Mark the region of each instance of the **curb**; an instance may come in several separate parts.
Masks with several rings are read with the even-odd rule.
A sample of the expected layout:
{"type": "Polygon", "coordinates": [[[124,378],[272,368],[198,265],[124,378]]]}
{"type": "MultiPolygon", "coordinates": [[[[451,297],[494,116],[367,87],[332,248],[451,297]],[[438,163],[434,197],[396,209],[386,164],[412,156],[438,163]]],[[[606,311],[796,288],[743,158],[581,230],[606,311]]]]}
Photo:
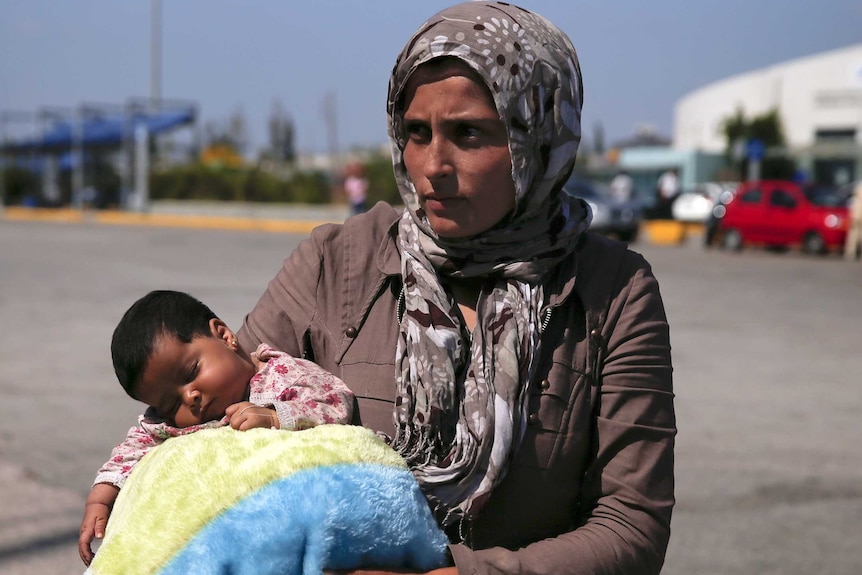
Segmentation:
{"type": "Polygon", "coordinates": [[[260,231],[278,233],[309,233],[316,227],[336,220],[307,221],[225,216],[137,213],[118,211],[91,211],[66,209],[6,207],[1,219],[9,221],[31,221],[65,223],[86,223],[112,225],[126,225],[152,227],[179,227],[203,229],[215,229],[249,231],[260,231]]]}
{"type": "MultiPolygon", "coordinates": [[[[30,221],[87,224],[122,225],[153,227],[168,227],[282,233],[309,234],[314,228],[327,223],[339,223],[344,220],[339,213],[334,211],[331,218],[313,220],[302,218],[298,208],[296,215],[283,219],[229,215],[205,215],[170,213],[143,213],[108,210],[103,211],[44,208],[32,208],[12,206],[0,212],[0,220],[15,221],[30,221]]],[[[673,220],[647,220],[641,223],[642,241],[655,245],[681,245],[690,237],[704,234],[704,224],[681,222],[673,220]]]]}

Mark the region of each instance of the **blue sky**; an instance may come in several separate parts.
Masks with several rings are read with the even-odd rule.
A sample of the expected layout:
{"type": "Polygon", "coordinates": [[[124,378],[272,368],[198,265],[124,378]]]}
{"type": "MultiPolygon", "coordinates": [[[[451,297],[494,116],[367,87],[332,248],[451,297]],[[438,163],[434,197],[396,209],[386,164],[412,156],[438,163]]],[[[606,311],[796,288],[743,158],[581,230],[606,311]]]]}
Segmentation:
{"type": "MultiPolygon", "coordinates": [[[[198,101],[202,121],[225,121],[236,109],[244,112],[253,144],[266,142],[266,122],[277,99],[293,118],[297,127],[296,144],[300,151],[326,150],[326,129],[322,112],[324,94],[335,93],[340,148],[386,143],[384,103],[389,72],[402,43],[429,16],[452,1],[380,0],[162,0],[162,96],[198,101]]],[[[854,0],[523,0],[521,4],[549,18],[569,34],[580,55],[585,84],[584,137],[590,141],[595,125],[602,124],[608,143],[630,136],[638,125],[654,125],[662,134],[671,135],[674,103],[684,94],[725,77],[792,59],[862,42],[862,2],[854,0]]],[[[129,98],[150,95],[151,0],[0,0],[0,110],[35,111],[45,106],[72,107],[84,103],[123,103],[129,98]]]]}

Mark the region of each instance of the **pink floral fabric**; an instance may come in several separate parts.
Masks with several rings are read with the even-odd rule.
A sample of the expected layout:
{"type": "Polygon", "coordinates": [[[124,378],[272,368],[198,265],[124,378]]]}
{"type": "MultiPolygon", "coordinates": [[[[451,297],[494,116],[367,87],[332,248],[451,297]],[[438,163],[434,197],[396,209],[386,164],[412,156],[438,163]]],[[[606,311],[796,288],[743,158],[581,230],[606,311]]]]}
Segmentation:
{"type": "MultiPolygon", "coordinates": [[[[262,362],[263,366],[250,380],[249,401],[254,404],[274,408],[278,416],[280,429],[299,430],[331,423],[347,424],[352,420],[353,394],[344,382],[312,362],[275,350],[266,344],[262,344],[251,354],[262,362]]],[[[139,419],[139,424],[130,429],[124,441],[113,449],[111,457],[98,471],[94,484],[108,483],[121,488],[137,462],[153,448],[169,438],[196,432],[202,429],[222,427],[228,425],[227,417],[197,425],[184,428],[173,427],[158,417],[150,407],[139,419]]]]}

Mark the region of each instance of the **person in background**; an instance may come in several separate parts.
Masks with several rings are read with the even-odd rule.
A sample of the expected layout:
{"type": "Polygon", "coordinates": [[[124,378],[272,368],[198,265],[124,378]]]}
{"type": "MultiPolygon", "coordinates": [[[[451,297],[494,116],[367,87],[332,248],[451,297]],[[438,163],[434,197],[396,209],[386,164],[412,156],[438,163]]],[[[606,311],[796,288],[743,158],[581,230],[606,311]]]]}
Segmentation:
{"type": "Polygon", "coordinates": [[[99,471],[87,499],[79,536],[79,554],[87,566],[94,557],[90,544],[94,538],[103,538],[113,503],[135,466],[148,452],[168,439],[209,428],[227,426],[242,431],[258,427],[297,430],[328,423],[348,423],[352,418],[353,394],[339,379],[310,362],[277,351],[262,342],[251,355],[240,347],[233,332],[203,303],[185,293],[158,289],[142,297],[129,308],[114,331],[111,348],[115,371],[122,386],[129,396],[149,406],[123,442],[115,447],[110,458],[99,471]]]}
{"type": "Polygon", "coordinates": [[[630,201],[632,198],[634,190],[634,186],[633,179],[626,170],[622,170],[610,181],[609,188],[612,196],[617,203],[624,203],[630,201]]]}
{"type": "Polygon", "coordinates": [[[849,221],[844,253],[846,260],[859,260],[862,255],[862,180],[859,180],[855,185],[848,204],[848,213],[849,221]]]}
{"type": "Polygon", "coordinates": [[[582,78],[577,54],[568,37],[547,19],[510,3],[470,1],[447,8],[428,19],[406,43],[390,78],[387,107],[393,167],[404,210],[381,203],[341,224],[320,226],[290,254],[237,333],[243,348],[268,341],[291,354],[309,357],[344,380],[357,397],[354,421],[378,432],[406,459],[450,541],[451,565],[433,573],[657,574],[661,569],[669,540],[674,494],[673,456],[676,430],[669,328],[657,280],[645,259],[622,244],[586,231],[591,220],[585,203],[561,191],[572,171],[581,137],[582,78]]]}
{"type": "Polygon", "coordinates": [[[673,201],[680,192],[680,183],[678,173],[676,168],[672,168],[662,173],[659,177],[657,183],[657,197],[656,216],[660,219],[668,219],[672,218],[672,213],[671,209],[673,201]]]}
{"type": "Polygon", "coordinates": [[[356,215],[367,211],[367,196],[369,185],[368,181],[364,174],[364,170],[361,164],[356,163],[350,165],[346,170],[346,176],[343,185],[346,194],[351,205],[352,214],[356,215]]]}

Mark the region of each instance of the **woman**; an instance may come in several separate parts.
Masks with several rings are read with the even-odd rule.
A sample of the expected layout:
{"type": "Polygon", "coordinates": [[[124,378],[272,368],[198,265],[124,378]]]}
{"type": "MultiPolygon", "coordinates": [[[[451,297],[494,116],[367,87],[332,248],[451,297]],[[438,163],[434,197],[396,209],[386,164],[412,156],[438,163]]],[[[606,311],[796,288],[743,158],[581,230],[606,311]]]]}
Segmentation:
{"type": "Polygon", "coordinates": [[[567,37],[545,19],[507,3],[469,2],[441,11],[422,26],[408,42],[393,68],[388,97],[389,130],[395,175],[406,209],[401,213],[382,203],[341,225],[322,226],[290,256],[238,333],[245,349],[264,342],[312,359],[345,380],[357,397],[357,422],[385,434],[409,463],[450,539],[454,566],[439,573],[659,573],[666,551],[673,498],[673,445],[675,433],[668,326],[656,281],[644,259],[621,245],[586,232],[590,216],[585,204],[560,191],[573,167],[580,137],[581,79],[576,53],[567,37]]]}

